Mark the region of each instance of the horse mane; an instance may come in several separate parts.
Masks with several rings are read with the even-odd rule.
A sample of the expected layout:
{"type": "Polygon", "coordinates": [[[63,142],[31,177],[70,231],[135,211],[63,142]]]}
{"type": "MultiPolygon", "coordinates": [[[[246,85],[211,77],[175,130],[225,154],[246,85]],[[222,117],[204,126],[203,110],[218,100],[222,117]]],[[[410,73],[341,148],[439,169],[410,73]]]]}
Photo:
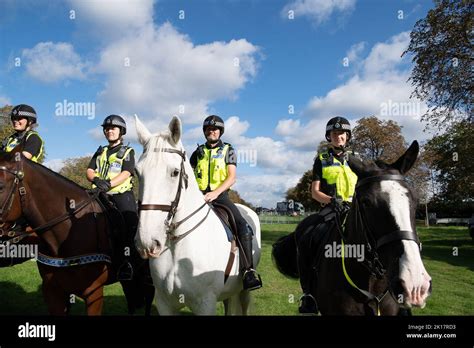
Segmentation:
{"type": "Polygon", "coordinates": [[[28,160],[27,163],[33,167],[35,171],[36,170],[42,171],[54,176],[55,177],[62,181],[71,185],[75,187],[73,188],[79,189],[85,192],[86,188],[82,186],[62,175],[39,163],[38,163],[28,160]]]}

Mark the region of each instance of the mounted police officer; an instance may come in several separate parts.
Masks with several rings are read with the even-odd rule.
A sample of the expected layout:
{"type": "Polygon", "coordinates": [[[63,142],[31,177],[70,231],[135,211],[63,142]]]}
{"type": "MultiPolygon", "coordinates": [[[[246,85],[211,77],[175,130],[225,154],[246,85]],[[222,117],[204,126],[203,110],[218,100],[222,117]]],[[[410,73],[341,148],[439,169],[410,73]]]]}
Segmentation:
{"type": "Polygon", "coordinates": [[[108,194],[109,196],[123,216],[126,226],[127,236],[119,235],[118,241],[120,250],[117,254],[120,264],[117,274],[117,280],[131,280],[133,277],[133,269],[129,258],[133,245],[133,240],[138,224],[137,206],[133,192],[132,176],[135,168],[134,150],[130,147],[123,144],[123,138],[127,130],[125,121],[121,116],[115,115],[110,115],[105,118],[102,125],[104,135],[108,142],[107,146],[100,146],[92,158],[88,166],[87,173],[87,178],[92,184],[92,188],[96,188],[108,194]]]}
{"type": "MultiPolygon", "coordinates": [[[[314,250],[312,250],[311,241],[322,236],[312,236],[310,232],[314,231],[314,227],[327,222],[338,214],[341,218],[348,212],[357,181],[357,176],[348,165],[349,155],[354,153],[346,146],[351,137],[351,127],[349,121],[343,117],[334,117],[329,120],[326,126],[325,138],[329,143],[327,147],[321,149],[316,156],[313,167],[313,175],[311,188],[312,198],[321,203],[323,208],[320,212],[309,217],[302,221],[295,232],[298,243],[298,265],[301,285],[303,292],[299,309],[300,313],[318,313],[318,307],[315,299],[310,290],[315,289],[317,280],[314,262],[314,250]]],[[[318,229],[317,233],[323,233],[328,231],[322,232],[318,229]]]]}
{"type": "Polygon", "coordinates": [[[204,145],[199,145],[190,158],[190,164],[194,168],[194,172],[199,188],[205,196],[206,202],[215,202],[223,205],[227,207],[232,211],[238,230],[238,236],[241,246],[242,259],[244,263],[243,276],[243,285],[244,289],[253,290],[262,287],[261,278],[253,267],[252,248],[252,232],[246,221],[242,216],[238,209],[230,199],[228,192],[230,188],[236,181],[236,173],[237,157],[234,149],[231,144],[223,142],[220,138],[224,133],[224,122],[219,116],[211,115],[204,120],[203,127],[203,131],[207,141],[204,145]]]}
{"type": "Polygon", "coordinates": [[[24,104],[20,104],[13,108],[10,114],[12,125],[15,131],[12,135],[5,139],[2,145],[2,150],[5,152],[11,152],[14,148],[20,144],[23,144],[22,154],[27,158],[34,162],[38,162],[43,154],[44,150],[44,142],[38,133],[34,130],[37,126],[37,115],[35,110],[31,106],[24,104]]]}

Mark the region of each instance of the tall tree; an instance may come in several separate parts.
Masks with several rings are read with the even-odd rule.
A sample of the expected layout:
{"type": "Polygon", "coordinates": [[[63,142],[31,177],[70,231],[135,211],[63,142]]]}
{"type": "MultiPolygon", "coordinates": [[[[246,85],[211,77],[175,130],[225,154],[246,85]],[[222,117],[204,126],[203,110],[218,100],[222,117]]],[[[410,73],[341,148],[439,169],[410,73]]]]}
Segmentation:
{"type": "Polygon", "coordinates": [[[431,160],[431,165],[435,170],[436,181],[439,185],[439,190],[438,197],[455,204],[474,200],[474,161],[472,160],[474,151],[474,144],[472,141],[472,135],[474,131],[474,124],[468,121],[463,121],[451,125],[444,134],[435,136],[425,145],[427,156],[431,160]]]}
{"type": "Polygon", "coordinates": [[[311,193],[311,186],[313,173],[312,169],[305,172],[295,187],[288,189],[286,195],[286,199],[288,200],[292,199],[296,202],[302,203],[306,211],[318,211],[320,207],[320,204],[312,198],[311,193]]]}
{"type": "Polygon", "coordinates": [[[353,150],[359,152],[364,159],[374,160],[379,159],[385,161],[390,161],[394,160],[403,153],[407,145],[401,131],[401,126],[396,122],[391,120],[383,121],[374,116],[361,118],[357,122],[352,133],[352,146],[353,150]]]}
{"type": "Polygon", "coordinates": [[[474,71],[472,67],[474,62],[473,44],[474,34],[473,26],[474,12],[474,2],[470,0],[437,0],[435,8],[429,11],[426,17],[417,21],[410,35],[411,39],[408,49],[402,55],[409,53],[413,55],[412,60],[415,64],[410,79],[415,88],[412,95],[428,102],[429,109],[422,118],[431,125],[440,129],[454,121],[464,119],[473,120],[474,71]]]}

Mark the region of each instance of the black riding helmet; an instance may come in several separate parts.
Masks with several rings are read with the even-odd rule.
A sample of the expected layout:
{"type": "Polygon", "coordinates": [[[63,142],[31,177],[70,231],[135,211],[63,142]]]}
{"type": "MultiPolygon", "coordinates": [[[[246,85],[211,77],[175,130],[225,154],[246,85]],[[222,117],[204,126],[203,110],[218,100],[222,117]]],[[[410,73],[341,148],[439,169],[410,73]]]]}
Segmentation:
{"type": "Polygon", "coordinates": [[[116,126],[120,128],[121,130],[121,135],[125,135],[126,133],[126,123],[124,119],[120,116],[116,115],[108,115],[104,120],[102,125],[101,125],[103,128],[116,126]]]}
{"type": "Polygon", "coordinates": [[[30,106],[25,104],[19,104],[13,108],[10,114],[10,118],[17,117],[24,117],[28,119],[31,123],[36,123],[37,121],[37,116],[36,112],[33,107],[30,106]]]}
{"type": "Polygon", "coordinates": [[[330,142],[331,140],[330,136],[330,132],[333,130],[342,130],[347,132],[348,134],[348,138],[347,140],[349,141],[351,137],[351,127],[349,122],[346,118],[337,116],[339,117],[337,117],[331,118],[328,122],[326,126],[326,131],[325,136],[327,141],[330,142]]]}
{"type": "Polygon", "coordinates": [[[211,126],[218,128],[220,131],[220,135],[221,137],[224,133],[225,128],[224,126],[224,122],[221,117],[220,117],[216,115],[210,115],[204,120],[203,125],[203,130],[204,134],[205,132],[206,127],[211,126]]]}

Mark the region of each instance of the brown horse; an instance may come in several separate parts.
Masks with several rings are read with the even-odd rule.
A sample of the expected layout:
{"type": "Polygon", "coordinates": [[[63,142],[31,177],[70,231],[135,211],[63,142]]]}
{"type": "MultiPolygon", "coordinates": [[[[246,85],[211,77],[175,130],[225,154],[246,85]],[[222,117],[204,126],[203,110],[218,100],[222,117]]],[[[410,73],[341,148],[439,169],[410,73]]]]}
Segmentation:
{"type": "MultiPolygon", "coordinates": [[[[20,146],[11,153],[0,153],[0,223],[9,226],[22,217],[32,229],[9,234],[11,239],[20,239],[30,233],[37,233],[39,242],[38,269],[43,281],[42,286],[43,294],[50,315],[67,315],[73,294],[85,300],[87,315],[101,315],[103,306],[103,286],[116,282],[111,260],[112,251],[111,244],[112,224],[103,205],[98,201],[98,191],[91,195],[84,188],[39,164],[34,163],[21,155],[20,146]]],[[[142,262],[134,280],[121,283],[127,299],[129,315],[134,313],[135,309],[145,305],[145,313],[149,315],[155,288],[144,283],[145,274],[148,270],[148,265],[142,262]]]]}
{"type": "MultiPolygon", "coordinates": [[[[358,181],[352,205],[345,222],[339,220],[338,215],[328,223],[330,228],[322,230],[303,225],[304,220],[295,232],[281,238],[274,244],[272,255],[280,272],[292,278],[300,278],[299,270],[304,267],[313,273],[311,288],[311,294],[316,299],[322,315],[398,315],[409,314],[411,307],[424,307],[427,299],[431,292],[431,278],[425,269],[420,256],[419,243],[415,223],[416,202],[412,190],[405,180],[404,174],[413,166],[419,150],[416,140],[395,163],[389,165],[379,161],[375,164],[362,162],[354,157],[350,158],[349,164],[358,177],[358,181]],[[305,253],[306,265],[297,265],[297,253],[305,253]]],[[[320,222],[319,216],[315,216],[315,221],[320,222]]]]}

